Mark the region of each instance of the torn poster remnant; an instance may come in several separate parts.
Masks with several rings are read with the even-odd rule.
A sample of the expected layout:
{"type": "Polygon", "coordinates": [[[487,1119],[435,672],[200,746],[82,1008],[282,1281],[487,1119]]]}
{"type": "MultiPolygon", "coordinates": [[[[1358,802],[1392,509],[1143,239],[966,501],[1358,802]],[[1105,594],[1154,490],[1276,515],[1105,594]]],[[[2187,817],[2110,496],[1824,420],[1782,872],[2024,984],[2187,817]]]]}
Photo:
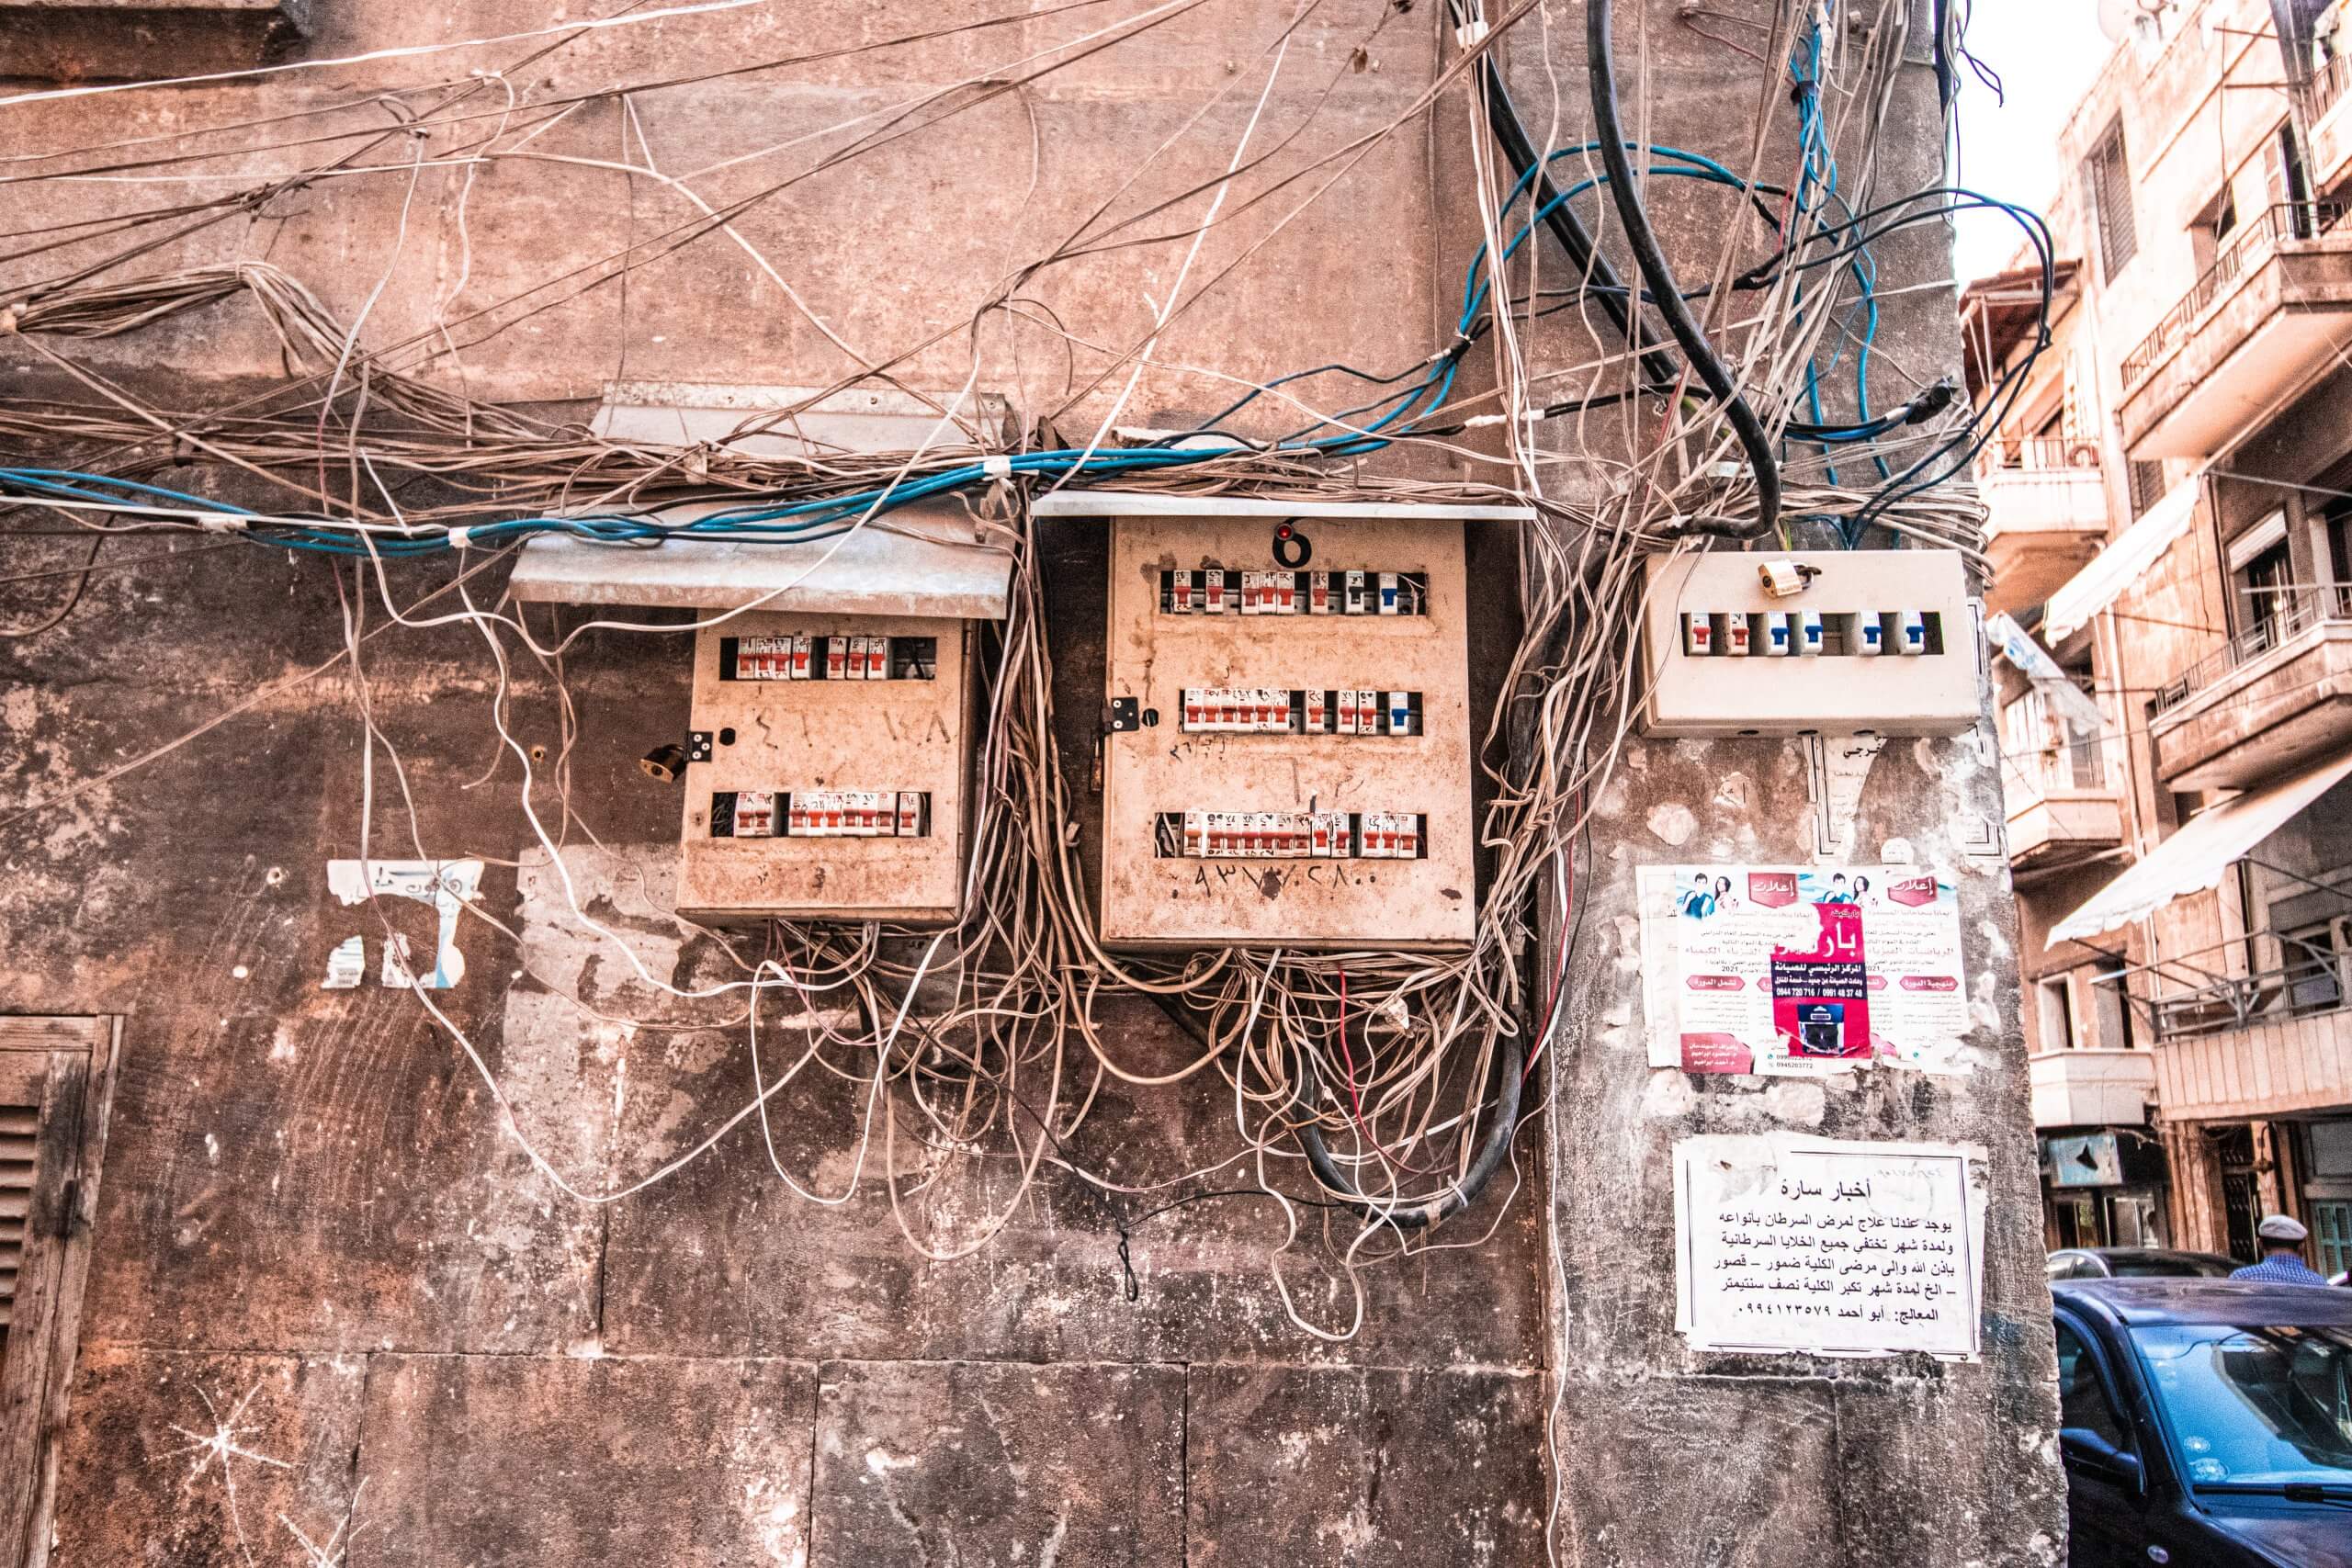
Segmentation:
{"type": "MultiPolygon", "coordinates": [[[[484,863],[477,859],[447,861],[367,861],[336,859],[328,863],[329,889],[346,906],[380,897],[408,897],[433,905],[439,915],[434,971],[422,981],[426,989],[447,989],[462,980],[466,965],[454,936],[459,908],[478,897],[484,863]]],[[[392,954],[388,952],[384,983],[393,985],[392,954]]]]}
{"type": "Polygon", "coordinates": [[[336,946],[329,955],[325,976],[320,988],[334,989],[357,988],[365,975],[365,953],[363,937],[354,934],[336,946]]]}

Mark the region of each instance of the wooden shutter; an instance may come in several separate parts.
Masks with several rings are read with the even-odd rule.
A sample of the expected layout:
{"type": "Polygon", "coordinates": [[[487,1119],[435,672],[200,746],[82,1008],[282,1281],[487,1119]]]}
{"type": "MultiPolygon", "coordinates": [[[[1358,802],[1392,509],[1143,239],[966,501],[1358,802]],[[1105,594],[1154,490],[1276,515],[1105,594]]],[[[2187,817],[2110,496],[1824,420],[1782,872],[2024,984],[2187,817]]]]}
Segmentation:
{"type": "Polygon", "coordinates": [[[89,1235],[117,1053],[114,1021],[90,1018],[0,1018],[0,1568],[40,1568],[48,1562],[51,1507],[87,1268],[89,1235]]]}
{"type": "Polygon", "coordinates": [[[2109,129],[2084,164],[2082,174],[2086,200],[2096,220],[2102,280],[2111,280],[2136,253],[2136,235],[2129,167],[2122,126],[2119,118],[2109,129]]]}

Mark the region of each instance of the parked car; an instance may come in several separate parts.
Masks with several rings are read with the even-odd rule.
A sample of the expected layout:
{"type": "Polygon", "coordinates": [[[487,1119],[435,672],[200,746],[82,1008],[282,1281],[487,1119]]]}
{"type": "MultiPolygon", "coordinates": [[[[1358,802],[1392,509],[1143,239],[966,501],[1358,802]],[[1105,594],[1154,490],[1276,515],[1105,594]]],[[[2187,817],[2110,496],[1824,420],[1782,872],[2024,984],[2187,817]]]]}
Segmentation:
{"type": "Polygon", "coordinates": [[[2186,1568],[2352,1568],[2352,1292],[2304,1286],[2177,1278],[2063,1280],[2052,1286],[2062,1409],[2060,1442],[2069,1483],[2070,1568],[2120,1568],[2171,1563],[2186,1568]]]}
{"type": "Polygon", "coordinates": [[[2148,1247],[2061,1248],[2047,1255],[2046,1274],[2051,1280],[2105,1278],[2226,1278],[2239,1264],[2222,1255],[2148,1247]]]}

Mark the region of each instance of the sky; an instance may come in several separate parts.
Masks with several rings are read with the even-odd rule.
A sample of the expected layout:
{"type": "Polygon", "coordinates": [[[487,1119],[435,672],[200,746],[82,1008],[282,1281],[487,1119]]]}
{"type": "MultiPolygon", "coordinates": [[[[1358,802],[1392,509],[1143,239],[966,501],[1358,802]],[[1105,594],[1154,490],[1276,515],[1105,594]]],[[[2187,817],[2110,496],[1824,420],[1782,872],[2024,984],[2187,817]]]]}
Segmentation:
{"type": "MultiPolygon", "coordinates": [[[[1955,183],[2040,213],[2045,210],[2062,178],[2054,150],[2058,132],[2112,49],[2097,24],[2097,0],[1975,0],[1967,34],[1968,48],[2002,81],[2005,101],[1996,104],[1992,92],[1964,71],[1959,115],[1960,160],[1955,183]]],[[[1977,211],[1956,217],[1956,276],[1962,281],[2005,269],[2024,235],[2014,220],[1998,212],[1977,211]]]]}

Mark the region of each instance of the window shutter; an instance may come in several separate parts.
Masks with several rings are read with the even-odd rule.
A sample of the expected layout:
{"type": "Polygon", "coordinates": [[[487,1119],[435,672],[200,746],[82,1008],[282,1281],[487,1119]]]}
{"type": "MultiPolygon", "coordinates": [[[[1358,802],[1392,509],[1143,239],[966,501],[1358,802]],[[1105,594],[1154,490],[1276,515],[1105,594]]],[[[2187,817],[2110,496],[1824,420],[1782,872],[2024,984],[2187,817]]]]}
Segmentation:
{"type": "Polygon", "coordinates": [[[2085,165],[2085,181],[2097,222],[2103,280],[2111,280],[2136,253],[2136,237],[2130,172],[2121,122],[2114,122],[2085,165]]]}
{"type": "Polygon", "coordinates": [[[22,1268],[28,1219],[33,1197],[40,1139],[40,1112],[46,1096],[46,1053],[0,1052],[0,1356],[5,1356],[22,1268]]]}
{"type": "Polygon", "coordinates": [[[0,1563],[35,1568],[46,1563],[57,1464],[56,1439],[63,1428],[88,1261],[89,1230],[117,1056],[114,1024],[106,1019],[0,1017],[0,1563]]]}

